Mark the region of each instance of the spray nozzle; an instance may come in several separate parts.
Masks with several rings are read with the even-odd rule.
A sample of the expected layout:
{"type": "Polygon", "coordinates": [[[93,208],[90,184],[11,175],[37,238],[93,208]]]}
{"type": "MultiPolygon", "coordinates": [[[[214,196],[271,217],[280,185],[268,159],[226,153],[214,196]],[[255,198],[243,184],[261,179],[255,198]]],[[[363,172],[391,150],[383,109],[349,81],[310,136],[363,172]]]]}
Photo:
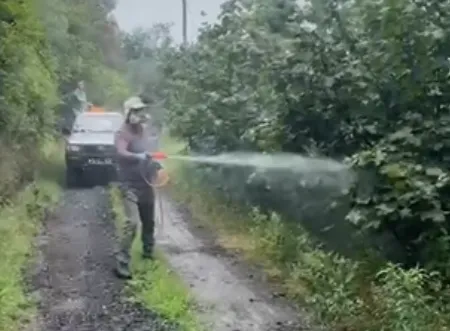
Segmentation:
{"type": "Polygon", "coordinates": [[[168,158],[166,157],[168,157],[166,153],[162,152],[152,152],[154,153],[150,153],[150,155],[153,159],[158,160],[163,160],[168,158]]]}

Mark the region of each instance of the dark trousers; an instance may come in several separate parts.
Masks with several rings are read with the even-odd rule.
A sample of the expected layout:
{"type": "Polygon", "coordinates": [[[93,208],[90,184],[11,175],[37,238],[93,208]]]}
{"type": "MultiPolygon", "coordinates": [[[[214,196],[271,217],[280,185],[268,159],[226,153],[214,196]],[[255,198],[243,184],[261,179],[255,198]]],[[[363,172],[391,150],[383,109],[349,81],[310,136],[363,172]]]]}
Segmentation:
{"type": "Polygon", "coordinates": [[[122,228],[120,250],[117,256],[120,262],[128,264],[131,258],[131,248],[137,232],[139,224],[141,225],[141,237],[143,252],[146,255],[151,255],[153,250],[154,242],[155,219],[154,202],[154,198],[143,202],[135,202],[129,199],[125,198],[124,201],[125,219],[125,223],[122,228]]]}
{"type": "Polygon", "coordinates": [[[138,208],[141,224],[141,238],[143,249],[144,254],[151,254],[153,250],[154,242],[155,218],[154,201],[150,202],[138,203],[138,208]]]}

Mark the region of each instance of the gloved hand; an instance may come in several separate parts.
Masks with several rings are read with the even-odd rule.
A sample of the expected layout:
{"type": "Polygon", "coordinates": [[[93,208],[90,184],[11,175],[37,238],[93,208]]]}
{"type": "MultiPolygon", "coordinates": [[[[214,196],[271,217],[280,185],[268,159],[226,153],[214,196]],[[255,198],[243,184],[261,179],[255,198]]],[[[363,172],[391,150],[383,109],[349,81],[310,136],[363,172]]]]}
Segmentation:
{"type": "Polygon", "coordinates": [[[138,160],[143,161],[148,159],[149,157],[150,156],[146,153],[136,153],[135,155],[138,160]]]}
{"type": "Polygon", "coordinates": [[[165,181],[164,177],[165,173],[161,174],[160,172],[163,168],[161,164],[157,161],[151,160],[148,169],[148,173],[149,177],[151,180],[152,184],[158,185],[162,185],[160,183],[165,181]]]}
{"type": "Polygon", "coordinates": [[[155,171],[157,171],[164,168],[162,166],[159,162],[155,161],[151,162],[153,163],[153,168],[154,166],[155,171]]]}
{"type": "Polygon", "coordinates": [[[156,161],[155,161],[150,158],[149,161],[150,161],[148,167],[149,172],[150,172],[152,177],[157,174],[157,173],[162,167],[160,163],[156,161]]]}

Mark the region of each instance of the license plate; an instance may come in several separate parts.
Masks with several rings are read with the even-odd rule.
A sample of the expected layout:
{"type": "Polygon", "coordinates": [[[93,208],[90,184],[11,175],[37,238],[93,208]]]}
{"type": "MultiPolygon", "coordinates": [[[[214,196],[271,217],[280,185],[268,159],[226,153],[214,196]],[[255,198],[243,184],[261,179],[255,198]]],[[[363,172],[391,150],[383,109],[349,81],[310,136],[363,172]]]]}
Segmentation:
{"type": "Polygon", "coordinates": [[[88,164],[93,165],[108,165],[112,164],[112,159],[107,158],[105,159],[88,159],[88,164]]]}

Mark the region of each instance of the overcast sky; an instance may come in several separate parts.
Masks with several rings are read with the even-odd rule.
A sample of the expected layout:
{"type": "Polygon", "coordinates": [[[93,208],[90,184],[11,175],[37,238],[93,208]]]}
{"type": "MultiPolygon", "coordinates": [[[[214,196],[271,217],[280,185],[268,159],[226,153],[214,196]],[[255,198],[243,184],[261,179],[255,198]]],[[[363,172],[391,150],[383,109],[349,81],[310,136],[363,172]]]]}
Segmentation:
{"type": "MultiPolygon", "coordinates": [[[[114,14],[121,29],[126,31],[130,31],[137,27],[150,27],[156,23],[174,23],[172,30],[172,34],[176,42],[182,42],[182,0],[119,0],[117,8],[114,14]]],[[[197,34],[198,29],[203,21],[214,22],[219,14],[221,4],[225,0],[187,0],[188,6],[187,14],[188,18],[187,30],[189,41],[194,40],[197,34]],[[208,14],[204,17],[200,16],[202,10],[208,14]]]]}

